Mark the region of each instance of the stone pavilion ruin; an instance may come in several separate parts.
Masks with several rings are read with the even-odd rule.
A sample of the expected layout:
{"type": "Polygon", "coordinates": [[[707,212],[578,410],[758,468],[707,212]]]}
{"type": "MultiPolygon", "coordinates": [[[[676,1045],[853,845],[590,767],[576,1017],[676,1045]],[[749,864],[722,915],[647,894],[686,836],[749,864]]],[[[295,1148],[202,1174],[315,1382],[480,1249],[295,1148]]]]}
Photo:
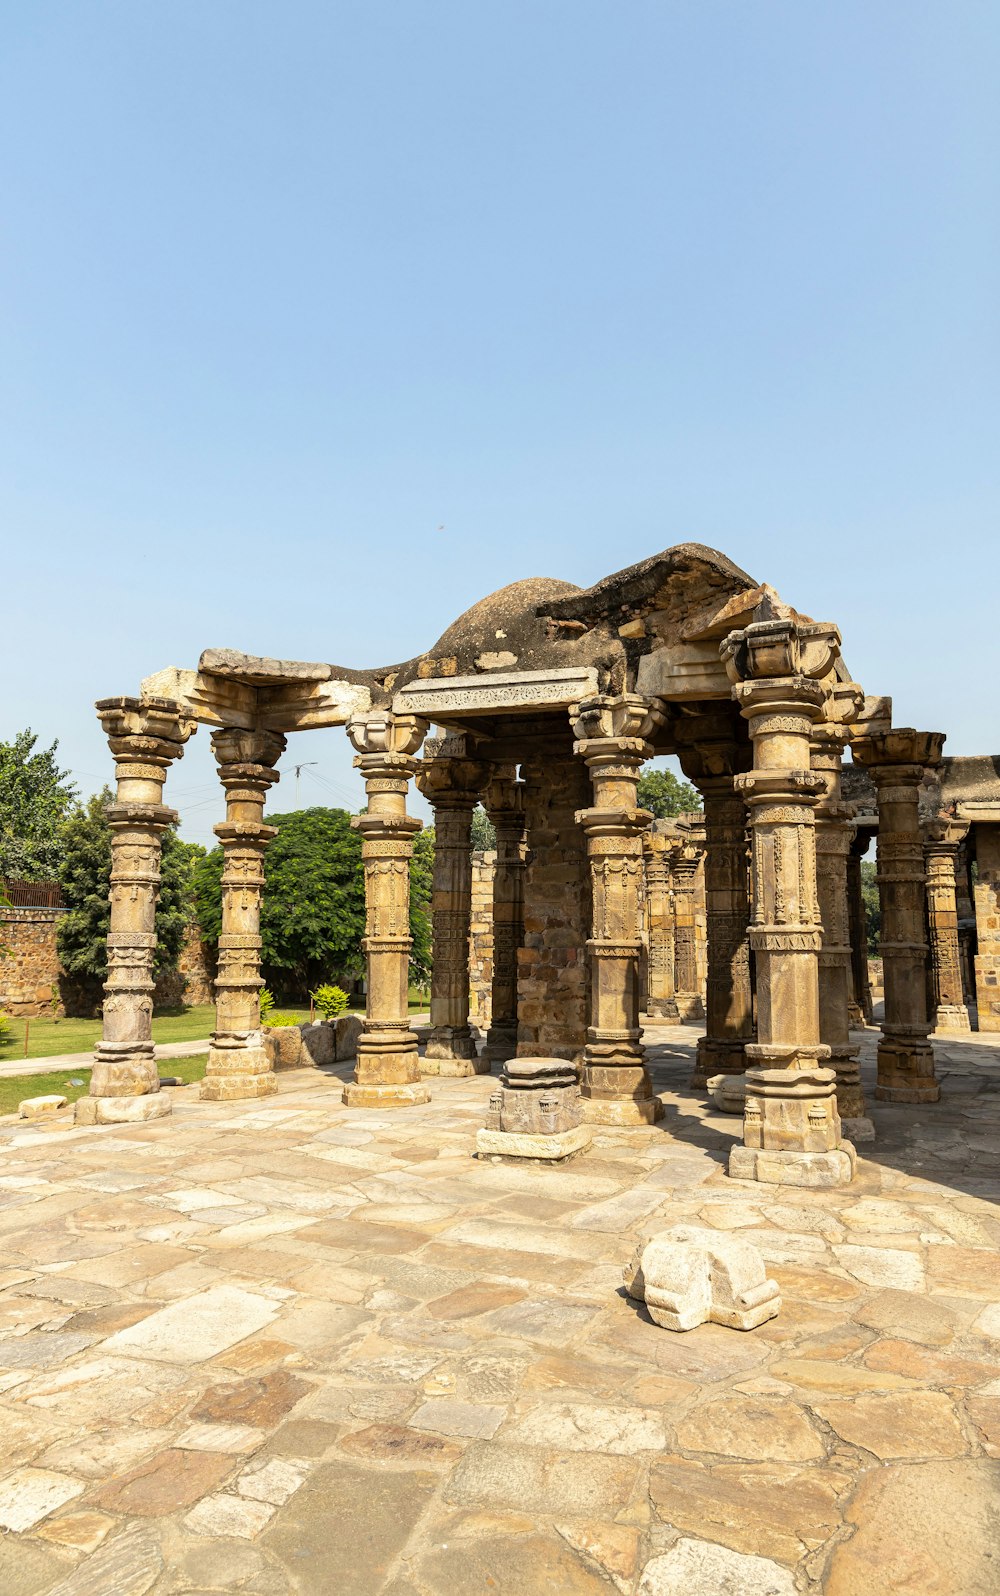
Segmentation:
{"type": "Polygon", "coordinates": [[[152,1118],[170,1109],[158,1082],[150,1030],[160,836],[175,816],[162,800],[167,771],[199,724],[208,727],[225,797],[225,820],[216,828],[225,856],[216,1025],[201,1095],[211,1101],[261,1097],[275,1088],[259,1017],[262,856],[272,834],[262,816],[288,733],[344,726],[369,797],[356,823],[364,845],[368,1009],[346,1105],[402,1108],[427,1100],[435,1077],[483,1072],[514,1057],[565,1059],[577,1067],[585,1122],[628,1129],[653,1123],[661,1110],[644,1061],[640,1016],[643,967],[648,1013],[672,1016],[698,1003],[691,880],[704,854],[706,997],[695,1081],[746,1072],[744,1138],[731,1155],[732,1175],[787,1185],[832,1186],[851,1180],[855,1153],[841,1126],[866,1114],[852,1025],[866,1005],[859,926],[859,856],[877,829],[886,994],[876,1093],[882,1101],[931,1104],[939,1097],[930,1035],[934,1019],[961,1027],[972,964],[960,944],[957,860],[972,825],[981,831],[978,893],[991,894],[993,942],[979,936],[980,1013],[1000,1025],[998,792],[957,769],[950,799],[939,732],[893,726],[890,698],[853,680],[835,623],[809,618],[711,548],[682,543],[583,590],[558,580],[527,579],[490,595],[460,617],[425,655],[382,669],[353,669],[206,649],[196,669],[166,668],[144,679],[137,696],[104,699],[96,706],[117,766],[106,1003],[90,1093],[77,1107],[83,1123],[152,1118]],[[433,807],[436,831],[431,1028],[423,1056],[408,1018],[409,861],[420,822],[406,811],[411,781],[433,807]],[[490,1022],[481,1054],[468,1019],[472,810],[482,801],[496,829],[490,1022]],[[636,788],[645,761],[673,754],[703,798],[704,816],[662,829],[638,806],[636,788]]]}

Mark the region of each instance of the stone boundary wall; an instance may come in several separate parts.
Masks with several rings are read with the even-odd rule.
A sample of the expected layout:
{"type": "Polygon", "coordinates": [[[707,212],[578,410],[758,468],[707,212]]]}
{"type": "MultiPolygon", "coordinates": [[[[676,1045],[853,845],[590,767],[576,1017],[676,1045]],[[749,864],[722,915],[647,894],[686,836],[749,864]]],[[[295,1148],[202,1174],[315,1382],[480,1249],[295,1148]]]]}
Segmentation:
{"type": "MultiPolygon", "coordinates": [[[[59,961],[57,946],[58,926],[66,910],[41,907],[17,907],[0,910],[0,942],[9,951],[0,961],[0,1009],[13,1017],[37,1017],[52,1013],[53,998],[59,1015],[81,1012],[81,1005],[73,1001],[75,984],[66,978],[59,961]]],[[[202,943],[196,922],[190,923],[177,970],[159,980],[153,999],[158,1008],[213,1003],[214,970],[209,949],[202,943]]]]}

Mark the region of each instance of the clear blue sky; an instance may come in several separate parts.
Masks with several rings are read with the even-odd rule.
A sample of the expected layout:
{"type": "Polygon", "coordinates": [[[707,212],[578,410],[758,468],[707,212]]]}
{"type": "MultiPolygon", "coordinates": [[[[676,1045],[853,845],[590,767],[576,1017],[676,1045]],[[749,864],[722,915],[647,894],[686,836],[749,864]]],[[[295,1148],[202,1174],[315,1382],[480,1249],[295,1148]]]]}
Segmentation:
{"type": "MultiPolygon", "coordinates": [[[[168,4],[9,0],[0,13],[0,508],[3,537],[3,738],[30,723],[93,791],[112,768],[90,705],[167,664],[192,664],[207,644],[367,666],[404,658],[430,645],[459,611],[492,589],[526,575],[553,575],[585,584],[672,543],[693,538],[721,549],[804,611],[841,624],[849,666],[869,690],[893,694],[898,722],[948,731],[948,752],[998,751],[1000,10],[988,0],[628,0],[238,0],[173,0],[168,4]]],[[[360,802],[343,732],[296,737],[286,758],[320,762],[301,776],[301,801],[360,802]]],[[[206,840],[222,808],[203,731],[168,785],[190,836],[206,840]]]]}

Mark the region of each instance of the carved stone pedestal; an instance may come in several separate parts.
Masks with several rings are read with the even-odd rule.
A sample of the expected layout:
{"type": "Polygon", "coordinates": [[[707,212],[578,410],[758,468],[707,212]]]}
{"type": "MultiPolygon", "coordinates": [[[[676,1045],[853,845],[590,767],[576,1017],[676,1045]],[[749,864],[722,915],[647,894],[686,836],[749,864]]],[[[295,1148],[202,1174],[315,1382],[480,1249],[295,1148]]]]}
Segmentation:
{"type": "Polygon", "coordinates": [[[482,1156],[506,1160],[532,1158],[558,1163],[590,1146],[593,1134],[581,1122],[581,1108],[576,1069],[562,1059],[518,1058],[506,1062],[497,1091],[492,1094],[485,1127],[477,1133],[477,1152],[482,1156]]]}

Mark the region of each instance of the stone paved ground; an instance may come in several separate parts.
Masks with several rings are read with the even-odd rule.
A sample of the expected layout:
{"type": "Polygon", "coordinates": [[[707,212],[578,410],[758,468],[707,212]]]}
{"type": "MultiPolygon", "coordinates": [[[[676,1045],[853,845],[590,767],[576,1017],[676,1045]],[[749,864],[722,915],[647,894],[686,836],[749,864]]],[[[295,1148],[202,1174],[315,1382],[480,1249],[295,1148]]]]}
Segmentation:
{"type": "Polygon", "coordinates": [[[343,1109],[337,1080],[296,1071],[264,1105],[202,1105],[194,1087],[177,1092],[172,1120],[106,1130],[0,1125],[0,1522],[0,1588],[6,1596],[133,1596],[227,1591],[334,1596],[531,1596],[532,1592],[676,1596],[905,1593],[974,1596],[1000,1591],[1000,1279],[997,1167],[1000,1053],[977,1041],[940,1047],[945,1097],[938,1107],[874,1109],[879,1132],[850,1190],[784,1191],[728,1181],[722,1163],[739,1121],[708,1113],[685,1089],[696,1031],[650,1030],[667,1117],[650,1131],[601,1133],[588,1156],[560,1169],[479,1164],[470,1155],[491,1082],[434,1080],[429,1106],[390,1114],[343,1109]],[[655,1328],[619,1291],[620,1271],[640,1234],[684,1218],[739,1232],[758,1243],[783,1291],[781,1316],[748,1335],[709,1326],[683,1336],[655,1328]]]}

